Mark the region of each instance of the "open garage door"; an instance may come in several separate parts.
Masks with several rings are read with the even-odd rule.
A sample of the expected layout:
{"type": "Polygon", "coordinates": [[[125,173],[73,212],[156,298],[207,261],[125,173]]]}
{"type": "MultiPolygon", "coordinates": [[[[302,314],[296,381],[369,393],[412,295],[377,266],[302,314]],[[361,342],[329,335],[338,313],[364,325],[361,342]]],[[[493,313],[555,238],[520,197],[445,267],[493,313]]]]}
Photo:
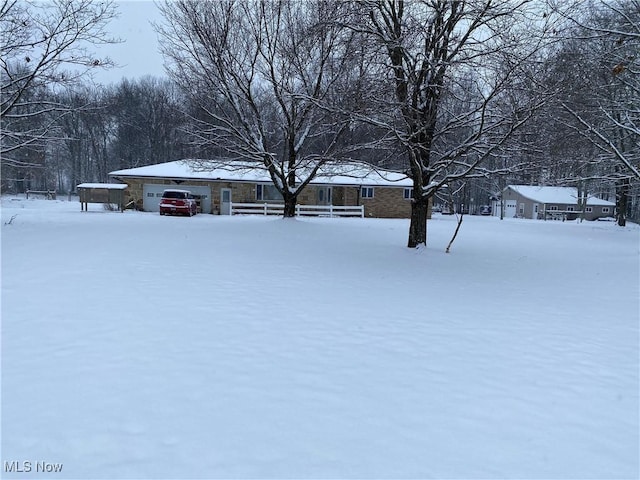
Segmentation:
{"type": "Polygon", "coordinates": [[[143,184],[143,207],[144,211],[153,212],[159,212],[159,206],[163,191],[166,189],[177,189],[190,191],[194,196],[199,197],[199,201],[202,213],[211,213],[211,191],[210,187],[185,185],[184,184],[176,185],[154,184],[143,184]]]}

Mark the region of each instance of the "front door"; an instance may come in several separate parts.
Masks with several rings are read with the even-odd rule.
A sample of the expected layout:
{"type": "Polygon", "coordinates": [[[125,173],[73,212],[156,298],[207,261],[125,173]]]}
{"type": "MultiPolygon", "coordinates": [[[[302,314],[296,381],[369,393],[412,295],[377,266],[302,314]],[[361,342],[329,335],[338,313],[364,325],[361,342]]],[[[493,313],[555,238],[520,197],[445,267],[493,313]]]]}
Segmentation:
{"type": "Polygon", "coordinates": [[[221,207],[220,213],[223,215],[230,215],[231,211],[231,189],[223,188],[221,191],[221,207]]]}
{"type": "Polygon", "coordinates": [[[533,214],[532,218],[534,219],[538,219],[539,218],[538,216],[539,208],[539,204],[535,203],[534,205],[533,203],[533,214]]]}

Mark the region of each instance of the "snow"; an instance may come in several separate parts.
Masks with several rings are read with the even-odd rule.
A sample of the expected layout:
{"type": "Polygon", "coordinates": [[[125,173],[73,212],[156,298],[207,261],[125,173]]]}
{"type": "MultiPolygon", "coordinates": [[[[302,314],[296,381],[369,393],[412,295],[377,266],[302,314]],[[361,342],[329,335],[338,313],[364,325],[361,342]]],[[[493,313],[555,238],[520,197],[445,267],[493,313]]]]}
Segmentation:
{"type": "Polygon", "coordinates": [[[117,190],[123,190],[127,188],[126,184],[99,183],[83,183],[78,185],[77,184],[77,188],[99,188],[117,190]]]}
{"type": "MultiPolygon", "coordinates": [[[[429,224],[429,248],[416,250],[405,249],[408,221],[402,220],[197,216],[190,218],[136,212],[80,211],[76,202],[2,198],[2,461],[63,463],[55,479],[237,478],[639,478],[639,229],[636,225],[621,228],[609,222],[546,222],[466,216],[451,254],[443,253],[455,227],[455,216],[436,216],[429,224]]],[[[34,478],[33,474],[5,473],[3,478],[34,478]]]]}
{"type": "MultiPolygon", "coordinates": [[[[223,161],[188,159],[109,172],[110,177],[123,178],[169,178],[199,180],[217,180],[273,183],[268,172],[261,164],[229,160],[223,161]]],[[[369,165],[356,162],[336,164],[327,163],[322,168],[311,184],[383,186],[411,187],[413,183],[407,176],[401,173],[380,169],[374,169],[369,165]]],[[[308,168],[297,168],[299,180],[305,178],[308,173],[308,168]]]]}
{"type": "MultiPolygon", "coordinates": [[[[541,203],[576,204],[578,197],[578,189],[574,187],[540,186],[509,185],[508,187],[519,193],[525,197],[541,203]]],[[[592,206],[615,206],[615,203],[595,197],[589,196],[586,204],[592,206]]]]}

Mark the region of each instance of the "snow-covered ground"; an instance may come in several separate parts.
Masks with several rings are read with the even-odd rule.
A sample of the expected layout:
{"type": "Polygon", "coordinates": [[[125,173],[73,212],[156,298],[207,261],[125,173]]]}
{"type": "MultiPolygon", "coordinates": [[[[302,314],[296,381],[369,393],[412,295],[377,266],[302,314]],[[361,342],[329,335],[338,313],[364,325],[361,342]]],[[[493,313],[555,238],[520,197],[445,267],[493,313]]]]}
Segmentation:
{"type": "Polygon", "coordinates": [[[639,227],[620,228],[608,222],[548,222],[467,216],[451,254],[443,253],[456,224],[453,217],[438,216],[429,223],[429,248],[420,250],[406,249],[407,220],[347,219],[284,219],[200,215],[189,219],[134,212],[108,212],[93,204],[84,214],[77,202],[2,198],[2,478],[36,478],[37,461],[63,465],[63,471],[45,478],[568,478],[637,478],[639,474],[639,227]],[[30,461],[31,473],[15,473],[30,461]]]}

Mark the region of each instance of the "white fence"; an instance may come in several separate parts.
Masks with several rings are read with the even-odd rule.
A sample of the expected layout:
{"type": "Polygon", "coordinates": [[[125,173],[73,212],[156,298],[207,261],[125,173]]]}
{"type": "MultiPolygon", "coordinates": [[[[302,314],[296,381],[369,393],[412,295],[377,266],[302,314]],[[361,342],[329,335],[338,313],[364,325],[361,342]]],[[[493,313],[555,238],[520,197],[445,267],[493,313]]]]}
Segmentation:
{"type": "MultiPolygon", "coordinates": [[[[317,216],[340,217],[359,217],[364,218],[364,206],[344,206],[322,205],[296,205],[296,216],[317,216]]],[[[283,215],[284,211],[284,205],[271,203],[230,203],[230,214],[249,214],[272,215],[283,215]]]]}

